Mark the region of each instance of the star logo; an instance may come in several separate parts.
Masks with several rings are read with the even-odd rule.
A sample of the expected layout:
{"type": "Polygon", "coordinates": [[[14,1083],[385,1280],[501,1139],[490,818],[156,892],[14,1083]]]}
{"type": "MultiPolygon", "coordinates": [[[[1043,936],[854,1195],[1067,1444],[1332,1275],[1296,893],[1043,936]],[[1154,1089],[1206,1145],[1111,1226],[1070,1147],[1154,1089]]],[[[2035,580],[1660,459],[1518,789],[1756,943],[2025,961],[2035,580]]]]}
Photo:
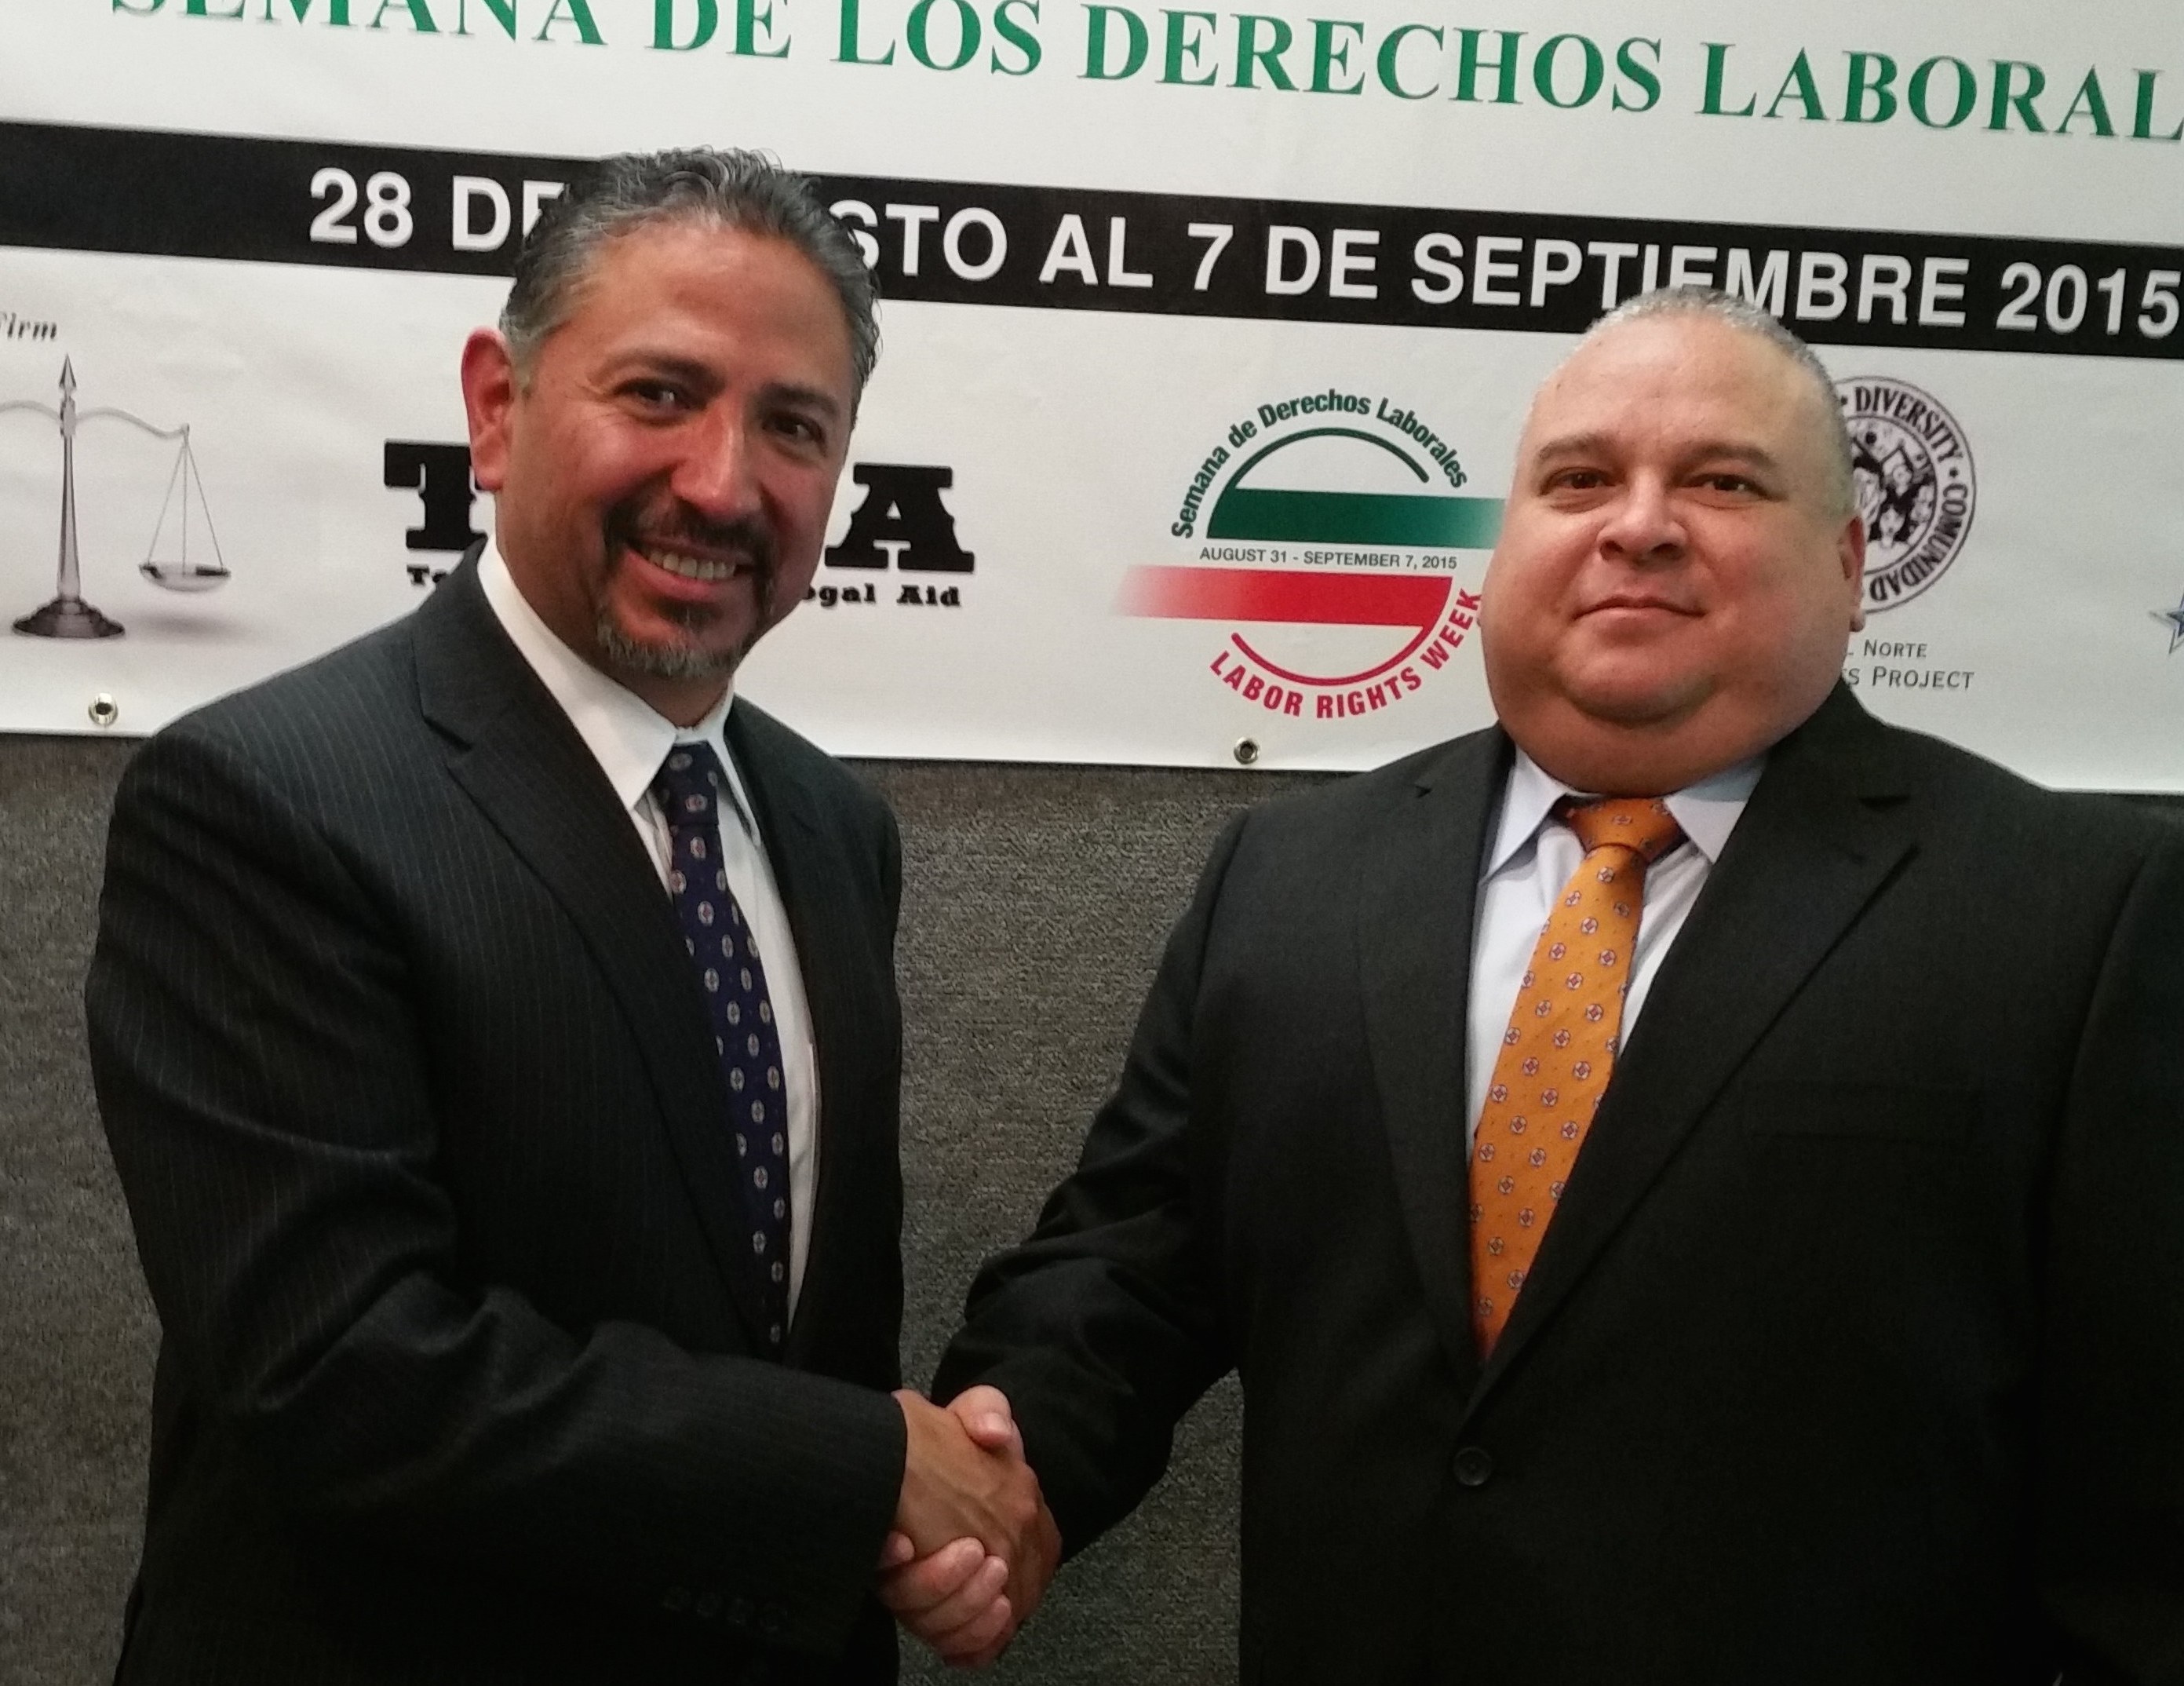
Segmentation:
{"type": "Polygon", "coordinates": [[[2165,625],[2170,630],[2169,653],[2174,655],[2184,644],[2184,599],[2181,599],[2175,609],[2150,611],[2153,618],[2165,625]]]}

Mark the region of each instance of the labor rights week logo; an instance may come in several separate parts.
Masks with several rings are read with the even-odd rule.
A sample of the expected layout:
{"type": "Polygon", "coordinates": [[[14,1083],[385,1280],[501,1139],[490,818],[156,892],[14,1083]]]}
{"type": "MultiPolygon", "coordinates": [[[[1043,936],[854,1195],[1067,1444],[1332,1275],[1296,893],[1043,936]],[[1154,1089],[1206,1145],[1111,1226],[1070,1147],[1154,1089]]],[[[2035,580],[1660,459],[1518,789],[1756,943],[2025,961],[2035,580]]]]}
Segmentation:
{"type": "Polygon", "coordinates": [[[1366,716],[1400,704],[1421,691],[1462,647],[1474,626],[1479,598],[1462,579],[1480,568],[1500,529],[1502,500],[1471,495],[1458,445],[1419,413],[1387,396],[1334,388],[1270,399],[1234,422],[1180,483],[1168,529],[1175,559],[1129,569],[1117,606],[1129,617],[1200,621],[1217,630],[1206,663],[1209,677],[1245,702],[1283,717],[1335,720],[1366,716]]]}

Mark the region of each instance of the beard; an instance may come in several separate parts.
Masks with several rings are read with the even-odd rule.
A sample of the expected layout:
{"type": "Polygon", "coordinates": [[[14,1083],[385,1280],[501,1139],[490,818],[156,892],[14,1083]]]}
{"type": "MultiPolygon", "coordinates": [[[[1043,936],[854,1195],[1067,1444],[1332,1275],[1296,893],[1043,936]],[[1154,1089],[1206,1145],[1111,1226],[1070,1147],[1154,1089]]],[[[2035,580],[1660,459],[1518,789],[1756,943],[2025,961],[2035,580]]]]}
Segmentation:
{"type": "Polygon", "coordinates": [[[755,610],[750,633],[731,648],[710,647],[704,637],[720,611],[704,605],[674,606],[665,612],[688,636],[667,639],[639,639],[621,622],[604,593],[598,602],[593,632],[597,652],[612,667],[671,681],[731,678],[759,637],[773,624],[777,556],[772,531],[757,520],[713,522],[678,502],[666,509],[624,505],[610,513],[604,528],[610,567],[625,546],[633,550],[738,555],[751,572],[755,610]]]}

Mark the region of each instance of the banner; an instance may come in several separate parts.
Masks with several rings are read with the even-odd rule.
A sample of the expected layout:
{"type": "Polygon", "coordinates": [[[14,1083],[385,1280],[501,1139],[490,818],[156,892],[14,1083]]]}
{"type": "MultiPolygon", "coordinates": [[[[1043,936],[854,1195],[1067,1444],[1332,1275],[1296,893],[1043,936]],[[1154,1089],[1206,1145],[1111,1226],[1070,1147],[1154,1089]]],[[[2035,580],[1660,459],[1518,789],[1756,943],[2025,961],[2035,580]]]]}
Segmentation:
{"type": "Polygon", "coordinates": [[[471,480],[454,366],[464,334],[496,315],[521,232],[588,156],[680,143],[760,145],[814,176],[879,278],[883,341],[812,595],[746,665],[746,691],[838,752],[861,756],[1331,768],[1368,766],[1490,718],[1475,638],[1477,600],[1529,393],[1599,312],[1654,284],[1716,285],[1760,303],[1819,349],[1850,422],[1869,536],[1867,620],[1844,672],[1874,710],[2063,786],[2184,791],[2184,34],[2142,6],[1930,3],[1915,15],[1666,0],[1446,14],[1409,1],[1241,12],[1042,0],[14,0],[0,72],[0,729],[136,732],[404,613],[492,519],[471,480]]]}

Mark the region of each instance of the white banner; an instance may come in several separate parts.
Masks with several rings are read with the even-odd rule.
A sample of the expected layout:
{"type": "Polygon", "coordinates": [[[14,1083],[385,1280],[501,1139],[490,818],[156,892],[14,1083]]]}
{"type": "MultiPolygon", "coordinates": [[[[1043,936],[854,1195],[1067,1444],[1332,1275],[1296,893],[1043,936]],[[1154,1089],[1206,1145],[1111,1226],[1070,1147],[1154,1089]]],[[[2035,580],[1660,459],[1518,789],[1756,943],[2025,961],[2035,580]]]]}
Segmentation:
{"type": "Polygon", "coordinates": [[[496,313],[520,230],[586,156],[688,142],[763,146],[817,176],[880,276],[884,340],[813,596],[751,659],[748,691],[837,752],[863,756],[1345,768],[1370,765],[1488,718],[1472,619],[1528,394],[1601,308],[1655,282],[1708,282],[1758,299],[1821,350],[1851,417],[1873,548],[1869,620],[1845,670],[1870,707],[2064,786],[2184,791],[2184,39],[2174,7],[1957,0],[1908,9],[1579,0],[1455,20],[1409,0],[1237,13],[1057,0],[10,0],[0,76],[0,729],[136,732],[405,611],[491,516],[470,485],[454,362],[464,333],[496,313]]]}

